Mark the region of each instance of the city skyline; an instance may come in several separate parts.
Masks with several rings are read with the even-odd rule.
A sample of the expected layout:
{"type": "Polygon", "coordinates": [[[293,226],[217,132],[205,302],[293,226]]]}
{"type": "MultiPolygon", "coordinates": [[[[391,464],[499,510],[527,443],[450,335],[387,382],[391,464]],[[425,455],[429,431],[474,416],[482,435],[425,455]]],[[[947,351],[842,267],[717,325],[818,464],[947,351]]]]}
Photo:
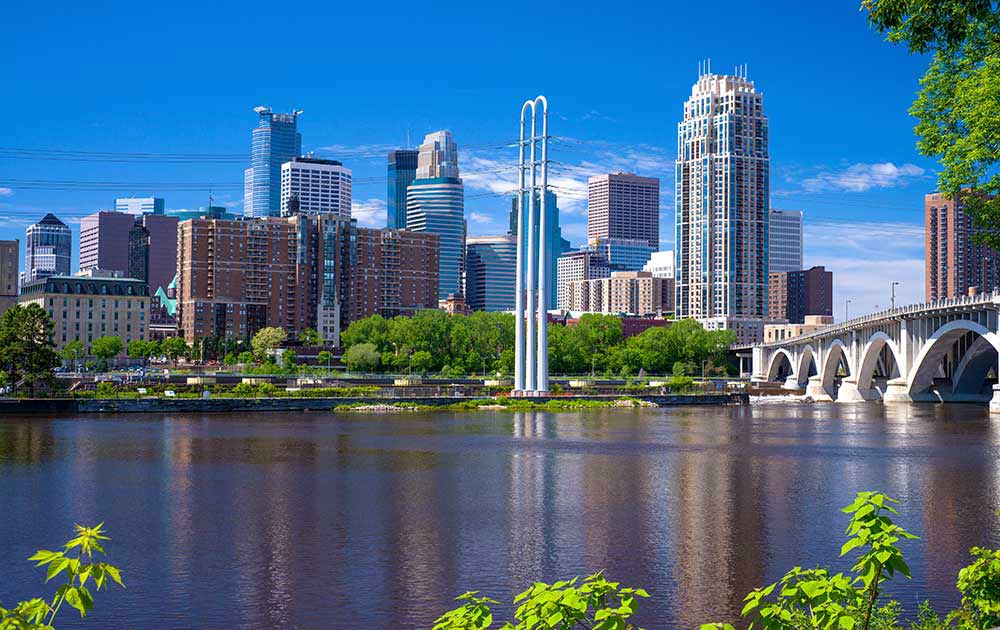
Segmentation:
{"type": "MultiPolygon", "coordinates": [[[[553,132],[581,142],[553,142],[552,157],[566,164],[552,179],[560,197],[564,234],[576,247],[585,243],[586,205],[580,194],[589,176],[622,169],[661,179],[660,250],[673,247],[673,167],[677,121],[700,59],[712,57],[714,72],[731,72],[734,65],[746,63],[765,96],[772,123],[772,206],[802,208],[806,213],[806,265],[823,264],[836,272],[838,296],[852,300],[852,310],[869,310],[887,301],[887,289],[864,284],[864,265],[875,254],[900,282],[899,299],[916,302],[923,294],[922,196],[933,191],[935,162],[918,157],[907,113],[924,60],[883,44],[859,12],[838,7],[812,7],[796,18],[777,6],[750,10],[735,4],[728,8],[763,36],[760,42],[729,43],[724,37],[682,34],[665,49],[655,34],[658,24],[684,21],[697,13],[693,8],[648,6],[648,21],[634,29],[625,61],[606,59],[585,47],[578,32],[588,30],[616,41],[622,32],[583,4],[572,15],[548,14],[553,23],[571,25],[556,37],[540,37],[542,46],[558,52],[545,79],[526,77],[509,62],[493,63],[506,39],[489,35],[473,38],[463,25],[486,18],[500,26],[510,19],[495,9],[480,6],[464,17],[435,7],[407,21],[381,16],[365,7],[349,7],[344,16],[358,23],[380,23],[389,40],[444,19],[456,34],[455,47],[481,53],[456,62],[447,80],[397,73],[384,85],[373,85],[365,75],[400,50],[350,33],[338,46],[351,45],[352,54],[337,89],[301,79],[319,63],[308,56],[298,59],[300,67],[260,77],[250,86],[237,72],[252,47],[266,58],[277,42],[259,41],[207,46],[217,60],[203,69],[192,52],[175,59],[141,47],[128,59],[103,54],[108,44],[91,41],[80,54],[94,66],[79,78],[107,88],[134,75],[137,62],[169,80],[162,99],[147,98],[152,87],[139,87],[117,103],[116,116],[108,116],[89,99],[90,90],[47,98],[51,88],[36,81],[66,48],[80,43],[75,10],[54,16],[35,31],[53,34],[54,48],[15,67],[11,79],[19,98],[0,105],[12,117],[30,99],[40,124],[18,126],[9,133],[9,146],[48,149],[238,155],[228,163],[148,164],[1,159],[0,178],[213,183],[212,190],[170,190],[125,186],[112,190],[38,190],[3,182],[1,238],[22,238],[26,226],[52,211],[77,232],[79,217],[113,206],[114,197],[156,195],[173,210],[207,205],[209,196],[239,214],[255,105],[268,104],[278,113],[302,107],[303,151],[343,161],[358,180],[379,181],[355,186],[353,213],[362,225],[383,227],[386,210],[385,158],[387,150],[408,146],[433,129],[450,128],[462,141],[469,235],[502,234],[507,207],[500,190],[509,190],[513,171],[494,173],[498,166],[513,162],[515,150],[491,148],[514,139],[513,111],[523,92],[542,91],[551,99],[553,132]],[[839,81],[874,95],[863,103],[819,98],[839,81]],[[167,110],[190,109],[190,98],[210,76],[209,103],[200,103],[198,116],[166,116],[167,110]],[[768,34],[780,33],[800,56],[762,44],[768,34]],[[599,87],[585,87],[582,76],[614,67],[599,87]],[[846,222],[855,233],[845,240],[832,233],[846,222]],[[655,66],[657,81],[637,81],[655,66]],[[803,129],[816,131],[807,143],[800,140],[803,129]],[[485,57],[493,70],[480,79],[485,57]],[[888,239],[874,238],[874,231],[893,235],[888,239]],[[403,101],[387,95],[407,92],[403,101]],[[858,77],[855,67],[870,69],[858,77]]],[[[195,20],[221,20],[234,9],[214,6],[195,20]]],[[[183,28],[174,17],[156,26],[167,35],[183,28]]],[[[0,46],[18,46],[26,34],[13,32],[0,46]]],[[[34,21],[15,6],[10,24],[34,21]]],[[[114,18],[121,27],[136,19],[125,11],[114,18]]],[[[314,29],[297,16],[290,18],[309,33],[314,29]]]]}

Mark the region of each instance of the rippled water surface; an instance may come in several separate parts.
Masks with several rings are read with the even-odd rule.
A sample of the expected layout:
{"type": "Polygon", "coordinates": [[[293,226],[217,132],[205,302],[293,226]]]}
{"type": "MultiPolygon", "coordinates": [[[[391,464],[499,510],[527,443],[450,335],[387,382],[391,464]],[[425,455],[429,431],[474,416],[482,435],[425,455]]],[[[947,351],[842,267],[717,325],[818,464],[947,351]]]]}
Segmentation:
{"type": "Polygon", "coordinates": [[[991,420],[984,406],[940,405],[909,406],[772,404],[759,406],[541,413],[487,412],[376,416],[323,413],[0,418],[0,598],[5,604],[44,591],[42,573],[23,560],[38,547],[53,547],[66,539],[73,522],[106,521],[113,537],[107,550],[123,570],[128,590],[103,592],[85,625],[66,613],[62,627],[165,628],[427,628],[459,592],[477,588],[505,601],[535,578],[550,580],[600,569],[653,593],[639,620],[647,628],[691,628],[710,620],[735,619],[742,596],[753,587],[775,579],[792,565],[827,563],[838,555],[846,519],[839,511],[859,489],[881,489],[903,500],[901,522],[922,538],[906,548],[915,577],[894,591],[908,608],[927,596],[942,607],[956,603],[954,580],[972,544],[1000,546],[1000,420],[991,420]]]}

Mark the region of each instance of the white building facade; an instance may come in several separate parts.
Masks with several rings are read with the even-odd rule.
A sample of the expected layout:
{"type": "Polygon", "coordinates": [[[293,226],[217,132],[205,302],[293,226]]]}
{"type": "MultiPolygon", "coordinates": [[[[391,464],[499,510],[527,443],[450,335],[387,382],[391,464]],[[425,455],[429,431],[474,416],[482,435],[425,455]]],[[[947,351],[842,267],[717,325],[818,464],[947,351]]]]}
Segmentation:
{"type": "Polygon", "coordinates": [[[678,125],[678,151],[675,180],[676,311],[678,317],[691,317],[715,327],[726,327],[732,322],[744,330],[763,331],[762,326],[748,323],[767,317],[769,255],[768,251],[769,183],[768,120],[763,111],[762,95],[744,75],[719,75],[708,72],[699,76],[685,105],[683,119],[678,125]]]}
{"type": "Polygon", "coordinates": [[[333,215],[345,217],[351,217],[352,189],[352,172],[338,161],[304,157],[299,157],[281,165],[281,186],[280,209],[282,216],[290,216],[297,213],[312,215],[333,215]]]}

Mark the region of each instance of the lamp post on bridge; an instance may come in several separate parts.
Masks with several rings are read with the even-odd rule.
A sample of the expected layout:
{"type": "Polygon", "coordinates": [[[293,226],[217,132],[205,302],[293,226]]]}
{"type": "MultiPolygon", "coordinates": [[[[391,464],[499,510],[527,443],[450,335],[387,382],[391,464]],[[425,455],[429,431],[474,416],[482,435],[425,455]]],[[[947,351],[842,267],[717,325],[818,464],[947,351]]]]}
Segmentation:
{"type": "Polygon", "coordinates": [[[849,320],[849,305],[850,305],[852,301],[851,299],[847,299],[846,301],[845,299],[845,316],[844,320],[845,322],[849,320]]]}
{"type": "Polygon", "coordinates": [[[896,286],[900,285],[900,282],[896,281],[891,281],[891,309],[894,309],[895,305],[895,292],[896,286]]]}

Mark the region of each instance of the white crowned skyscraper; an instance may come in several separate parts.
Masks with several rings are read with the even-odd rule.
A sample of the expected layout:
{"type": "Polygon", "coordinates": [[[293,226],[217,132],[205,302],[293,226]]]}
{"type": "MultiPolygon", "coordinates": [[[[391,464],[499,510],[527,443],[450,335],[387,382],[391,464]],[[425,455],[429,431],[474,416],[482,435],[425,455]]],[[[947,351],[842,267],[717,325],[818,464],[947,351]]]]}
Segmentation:
{"type": "Polygon", "coordinates": [[[438,234],[440,238],[439,287],[439,298],[444,299],[453,294],[461,293],[465,250],[464,191],[463,183],[459,176],[458,151],[450,131],[443,130],[428,134],[419,149],[416,179],[407,187],[407,215],[406,226],[408,230],[438,234]]]}
{"type": "Polygon", "coordinates": [[[677,256],[676,311],[678,317],[690,317],[700,320],[710,328],[734,328],[742,342],[757,334],[749,329],[763,328],[750,320],[759,320],[767,316],[769,176],[768,120],[763,111],[762,95],[742,71],[732,75],[714,75],[709,69],[701,72],[684,107],[683,119],[678,126],[678,157],[676,162],[675,217],[675,238],[677,256]]]}

